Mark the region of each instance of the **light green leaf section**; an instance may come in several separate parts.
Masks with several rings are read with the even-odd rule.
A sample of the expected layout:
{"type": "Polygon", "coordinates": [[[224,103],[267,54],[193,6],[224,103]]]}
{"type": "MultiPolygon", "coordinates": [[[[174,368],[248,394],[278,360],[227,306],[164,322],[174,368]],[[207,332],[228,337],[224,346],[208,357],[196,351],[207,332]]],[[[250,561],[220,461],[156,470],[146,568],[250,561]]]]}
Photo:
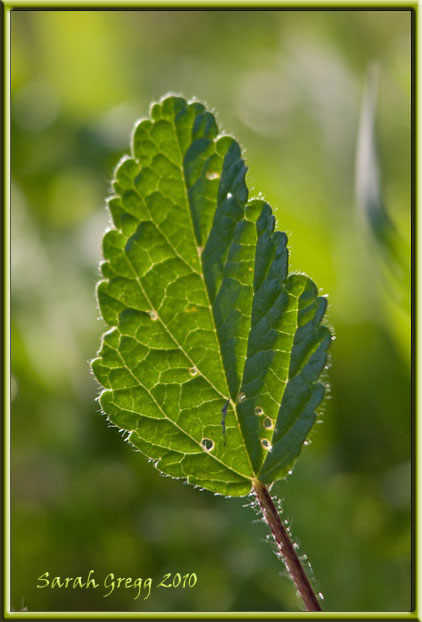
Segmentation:
{"type": "Polygon", "coordinates": [[[324,386],[317,380],[326,364],[331,335],[327,327],[320,325],[327,305],[310,279],[301,275],[288,275],[288,258],[286,234],[275,232],[271,209],[263,200],[249,200],[245,180],[246,168],[235,139],[219,134],[214,116],[201,104],[170,96],[151,107],[150,118],[137,123],[132,137],[132,156],[123,159],[115,172],[114,196],[108,201],[114,227],[103,236],[102,280],[97,291],[102,317],[111,326],[91,367],[104,389],[99,398],[101,407],[113,424],[129,432],[129,441],[150,458],[161,472],[223,495],[247,495],[254,480],[268,483],[285,476],[299,452],[316,417],[315,411],[324,396],[324,386]]]}

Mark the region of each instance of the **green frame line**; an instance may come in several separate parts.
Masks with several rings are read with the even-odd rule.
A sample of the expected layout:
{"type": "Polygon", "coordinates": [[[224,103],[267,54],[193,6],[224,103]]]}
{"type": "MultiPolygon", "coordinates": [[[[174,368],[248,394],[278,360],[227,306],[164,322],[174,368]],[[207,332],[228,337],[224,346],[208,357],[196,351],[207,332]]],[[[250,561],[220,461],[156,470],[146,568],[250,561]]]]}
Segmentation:
{"type": "Polygon", "coordinates": [[[152,619],[156,620],[161,619],[202,619],[206,620],[221,619],[259,620],[274,619],[286,619],[290,620],[301,619],[318,619],[322,620],[331,619],[337,620],[341,619],[350,620],[362,619],[367,620],[421,620],[416,614],[409,612],[328,612],[321,612],[144,612],[28,612],[12,612],[5,615],[5,619],[80,619],[152,619]]]}
{"type": "MultiPolygon", "coordinates": [[[[140,9],[148,10],[169,9],[176,10],[180,9],[265,10],[371,10],[412,10],[413,84],[413,139],[416,145],[413,152],[413,173],[422,177],[422,159],[417,158],[417,146],[422,144],[422,130],[417,121],[418,98],[417,79],[422,62],[419,58],[422,48],[418,43],[418,13],[420,1],[394,0],[377,1],[353,0],[346,1],[290,0],[286,2],[270,0],[260,3],[256,0],[153,0],[123,0],[119,2],[115,0],[43,0],[16,0],[12,2],[3,2],[4,54],[4,277],[4,483],[4,614],[4,619],[91,619],[95,620],[122,619],[181,619],[232,619],[265,620],[269,619],[372,620],[422,620],[422,614],[419,610],[419,595],[422,591],[422,574],[419,569],[422,552],[422,539],[417,534],[418,501],[414,482],[415,523],[414,528],[414,610],[407,612],[394,611],[390,612],[335,612],[331,611],[313,612],[251,612],[201,611],[195,612],[55,611],[11,611],[10,590],[11,583],[10,560],[10,399],[10,268],[10,222],[11,218],[10,143],[11,17],[11,10],[66,10],[71,11],[81,9],[111,10],[140,9]]],[[[422,447],[422,426],[418,426],[417,417],[419,403],[417,387],[422,385],[422,365],[418,366],[415,353],[414,379],[415,383],[415,421],[413,442],[415,447],[422,447]]],[[[418,202],[417,182],[413,179],[413,195],[415,215],[415,239],[422,239],[422,219],[417,219],[416,210],[418,202]]],[[[422,333],[413,326],[415,351],[422,353],[422,333]]],[[[418,251],[415,243],[415,268],[422,275],[422,251],[418,251]]],[[[414,449],[414,476],[418,476],[422,463],[414,449]]],[[[415,294],[415,308],[417,313],[418,299],[415,294]]]]}
{"type": "Polygon", "coordinates": [[[10,612],[10,465],[11,461],[10,450],[10,380],[11,376],[10,365],[10,350],[11,346],[10,331],[10,221],[11,212],[10,191],[10,74],[11,70],[10,47],[10,10],[6,8],[3,11],[4,45],[4,152],[4,492],[5,496],[4,501],[4,586],[5,592],[4,596],[5,610],[6,616],[6,607],[10,612]]]}
{"type": "Polygon", "coordinates": [[[370,3],[363,0],[351,0],[340,2],[333,0],[291,0],[284,2],[277,0],[266,0],[261,4],[255,0],[173,0],[133,0],[123,0],[117,4],[116,0],[73,0],[70,5],[69,0],[46,0],[42,1],[32,0],[16,0],[12,2],[3,2],[6,11],[17,9],[60,9],[64,10],[87,9],[121,10],[137,8],[154,10],[166,8],[175,10],[189,8],[202,10],[209,8],[220,8],[228,10],[254,9],[260,11],[270,9],[299,10],[355,10],[361,8],[367,10],[417,10],[419,1],[397,0],[374,0],[370,3]]]}

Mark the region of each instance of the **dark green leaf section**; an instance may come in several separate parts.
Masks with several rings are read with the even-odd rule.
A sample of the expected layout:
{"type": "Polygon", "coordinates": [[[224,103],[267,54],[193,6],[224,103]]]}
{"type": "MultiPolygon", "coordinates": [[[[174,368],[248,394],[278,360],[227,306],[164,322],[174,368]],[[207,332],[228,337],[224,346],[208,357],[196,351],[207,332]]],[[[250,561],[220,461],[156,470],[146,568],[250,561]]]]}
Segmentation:
{"type": "Polygon", "coordinates": [[[331,333],[320,324],[326,303],[308,278],[297,275],[288,276],[288,257],[285,234],[274,232],[274,219],[269,206],[261,200],[248,200],[244,165],[238,144],[231,137],[219,135],[215,119],[201,104],[170,96],[152,107],[150,118],[137,123],[132,139],[132,156],[123,159],[115,172],[114,196],[108,201],[114,227],[104,235],[102,272],[104,277],[97,289],[102,318],[111,326],[91,367],[104,389],[100,396],[101,407],[113,423],[128,431],[130,441],[151,459],[163,473],[224,495],[247,495],[255,478],[267,483],[285,475],[305,440],[324,392],[318,378],[325,363],[331,333]]]}
{"type": "Polygon", "coordinates": [[[267,455],[259,474],[260,481],[268,483],[286,475],[298,454],[305,439],[316,418],[315,411],[324,397],[325,389],[318,379],[327,363],[327,351],[331,341],[331,334],[328,327],[319,325],[326,309],[326,299],[318,296],[317,288],[309,278],[301,275],[290,275],[286,282],[285,291],[288,296],[291,326],[294,330],[294,334],[287,377],[281,403],[275,422],[274,430],[269,439],[272,449],[267,455]]]}

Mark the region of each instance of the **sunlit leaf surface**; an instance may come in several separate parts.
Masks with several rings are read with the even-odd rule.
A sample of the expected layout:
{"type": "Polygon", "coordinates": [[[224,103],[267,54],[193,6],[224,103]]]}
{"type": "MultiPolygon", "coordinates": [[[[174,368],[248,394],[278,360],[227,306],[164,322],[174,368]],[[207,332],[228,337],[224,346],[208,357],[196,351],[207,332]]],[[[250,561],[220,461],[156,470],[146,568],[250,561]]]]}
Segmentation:
{"type": "Polygon", "coordinates": [[[287,236],[277,230],[270,206],[261,199],[249,199],[245,179],[246,168],[237,142],[231,137],[220,134],[214,117],[202,104],[170,96],[151,107],[150,118],[138,122],[133,134],[131,156],[123,159],[115,172],[114,195],[108,203],[115,227],[104,234],[102,280],[97,288],[102,317],[111,327],[104,336],[99,355],[91,365],[104,390],[100,396],[101,407],[114,425],[129,431],[129,440],[152,460],[161,472],[224,495],[248,495],[254,478],[268,484],[286,475],[295,460],[316,418],[316,410],[324,395],[324,386],[318,379],[326,364],[331,335],[329,329],[321,324],[327,304],[309,277],[288,273],[287,236]]]}

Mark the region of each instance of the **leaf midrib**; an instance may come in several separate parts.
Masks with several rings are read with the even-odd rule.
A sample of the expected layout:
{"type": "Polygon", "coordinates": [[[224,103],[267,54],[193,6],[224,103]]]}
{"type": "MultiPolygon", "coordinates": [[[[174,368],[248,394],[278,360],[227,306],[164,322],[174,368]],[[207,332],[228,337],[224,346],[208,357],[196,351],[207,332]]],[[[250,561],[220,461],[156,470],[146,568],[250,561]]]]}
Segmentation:
{"type": "MultiPolygon", "coordinates": [[[[199,257],[202,269],[200,275],[209,309],[213,330],[218,346],[217,350],[227,390],[227,394],[230,405],[231,404],[240,435],[245,443],[245,439],[240,424],[236,408],[236,404],[232,400],[229,389],[228,380],[221,353],[221,346],[216,327],[214,317],[213,310],[203,274],[202,254],[199,257]]],[[[179,167],[182,175],[183,182],[183,187],[185,198],[185,204],[189,213],[189,221],[191,226],[191,230],[194,242],[197,242],[193,222],[191,205],[188,193],[187,192],[187,181],[183,162],[184,162],[183,153],[174,121],[171,119],[170,123],[171,123],[178,148],[182,165],[179,167]]],[[[245,451],[251,470],[251,474],[255,473],[250,457],[245,444],[245,451]]],[[[217,195],[217,208],[218,206],[218,193],[217,195]]]]}

